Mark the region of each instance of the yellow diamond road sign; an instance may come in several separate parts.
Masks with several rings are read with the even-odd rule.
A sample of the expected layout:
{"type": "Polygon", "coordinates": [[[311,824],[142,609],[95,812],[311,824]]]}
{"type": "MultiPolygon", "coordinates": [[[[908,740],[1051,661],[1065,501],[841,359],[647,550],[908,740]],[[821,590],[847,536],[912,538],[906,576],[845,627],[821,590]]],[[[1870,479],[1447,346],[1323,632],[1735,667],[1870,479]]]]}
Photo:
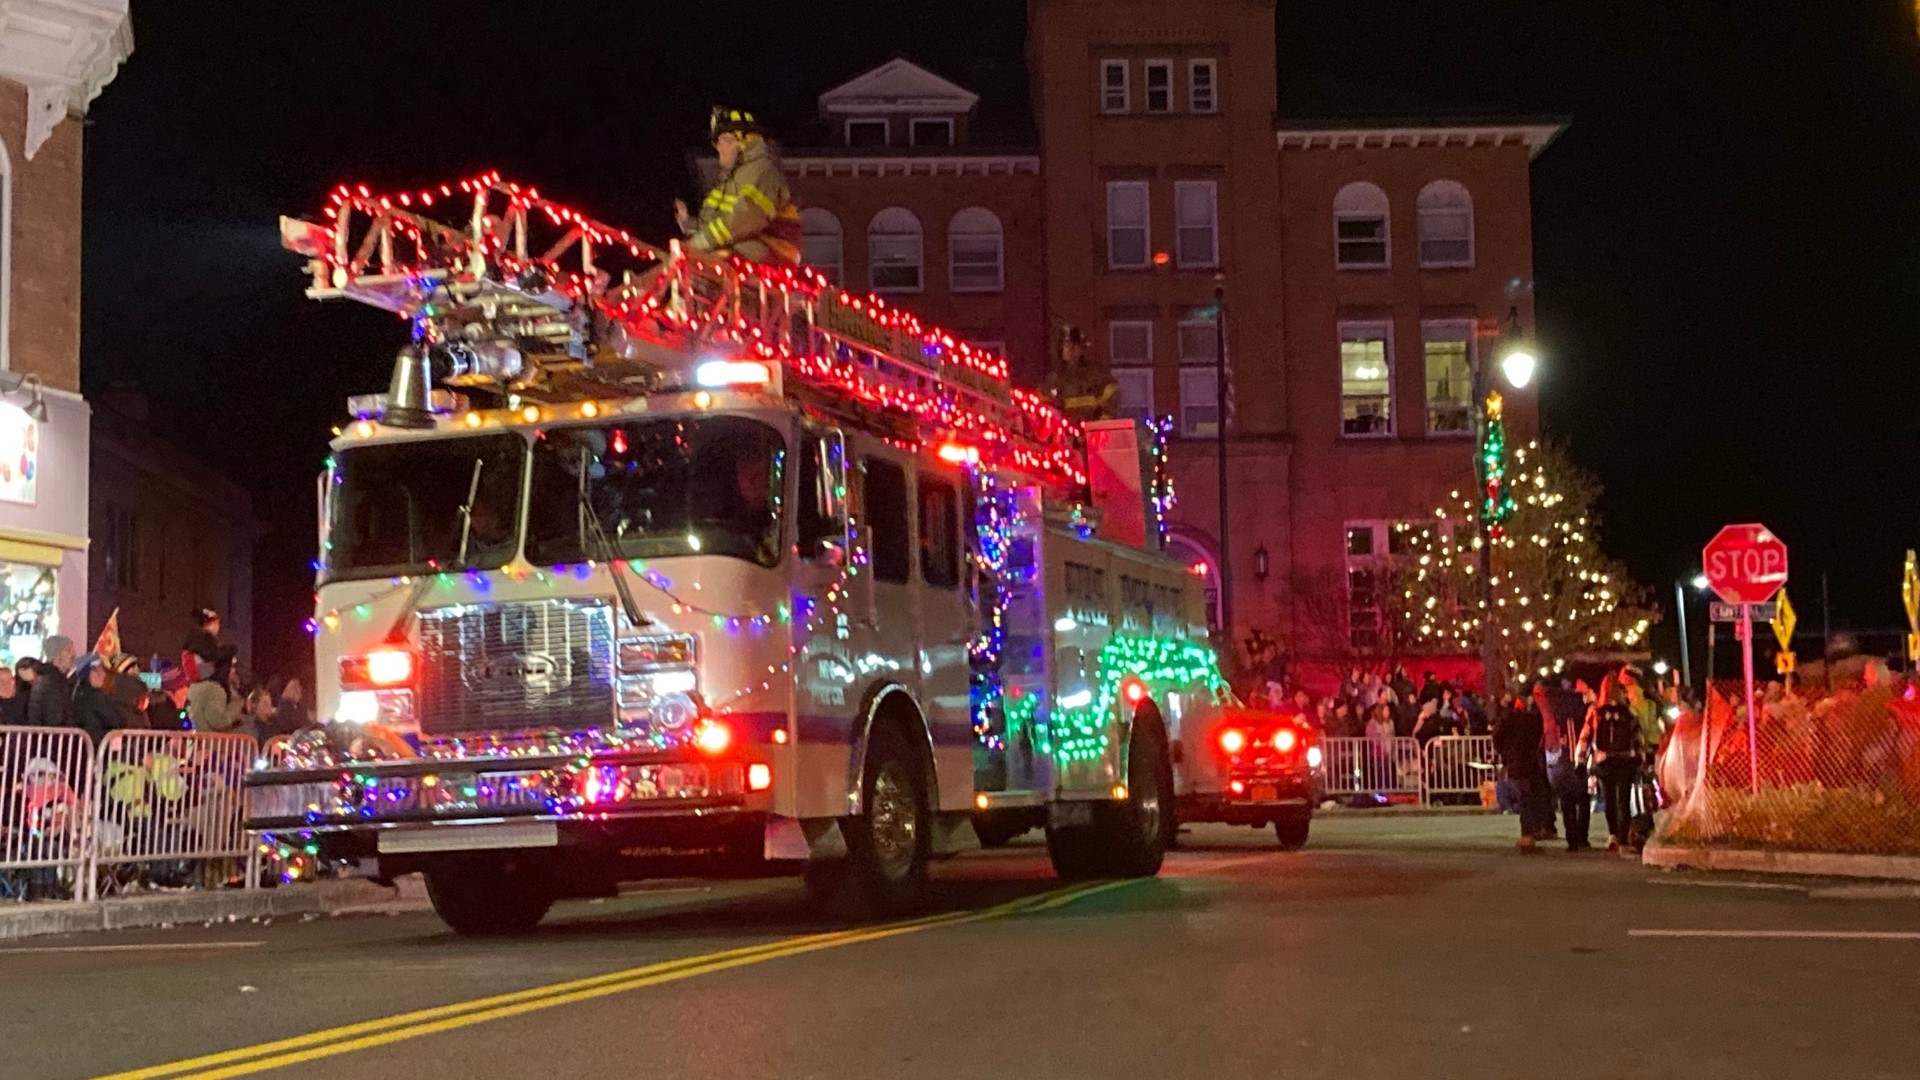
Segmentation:
{"type": "Polygon", "coordinates": [[[1797,622],[1797,616],[1789,600],[1786,590],[1783,588],[1778,594],[1775,615],[1771,623],[1773,630],[1782,650],[1790,650],[1793,632],[1797,622]]]}

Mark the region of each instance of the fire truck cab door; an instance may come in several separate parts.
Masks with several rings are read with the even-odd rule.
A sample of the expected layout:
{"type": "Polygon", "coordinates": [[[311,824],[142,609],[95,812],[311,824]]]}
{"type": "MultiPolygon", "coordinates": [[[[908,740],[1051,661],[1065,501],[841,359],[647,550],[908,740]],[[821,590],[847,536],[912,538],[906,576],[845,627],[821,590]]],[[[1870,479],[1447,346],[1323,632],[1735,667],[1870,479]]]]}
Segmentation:
{"type": "Polygon", "coordinates": [[[963,539],[962,484],[959,476],[922,462],[917,471],[915,484],[918,567],[916,584],[919,634],[917,664],[921,682],[921,699],[932,737],[939,788],[936,805],[944,810],[969,808],[973,793],[973,744],[968,651],[975,627],[966,590],[966,549],[963,539]]]}
{"type": "Polygon", "coordinates": [[[858,571],[852,578],[854,665],[859,674],[862,699],[876,686],[886,682],[905,687],[920,701],[921,682],[917,656],[919,636],[914,568],[913,507],[910,471],[904,459],[869,449],[861,455],[856,475],[855,515],[858,571]]]}

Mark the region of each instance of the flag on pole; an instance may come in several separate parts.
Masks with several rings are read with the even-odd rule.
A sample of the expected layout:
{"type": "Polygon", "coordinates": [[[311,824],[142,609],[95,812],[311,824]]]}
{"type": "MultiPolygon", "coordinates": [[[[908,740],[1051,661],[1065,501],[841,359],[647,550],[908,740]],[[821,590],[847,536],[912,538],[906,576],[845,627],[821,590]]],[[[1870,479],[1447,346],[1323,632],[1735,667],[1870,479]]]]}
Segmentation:
{"type": "Polygon", "coordinates": [[[117,623],[118,609],[117,606],[110,615],[94,644],[93,653],[104,660],[121,652],[121,642],[117,623]]]}

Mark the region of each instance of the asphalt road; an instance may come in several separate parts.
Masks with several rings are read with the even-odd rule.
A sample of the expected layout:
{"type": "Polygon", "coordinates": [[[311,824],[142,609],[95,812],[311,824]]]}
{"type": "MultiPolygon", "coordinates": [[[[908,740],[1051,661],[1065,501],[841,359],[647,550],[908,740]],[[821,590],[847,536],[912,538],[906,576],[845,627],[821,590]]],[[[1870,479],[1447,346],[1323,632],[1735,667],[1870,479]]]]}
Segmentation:
{"type": "Polygon", "coordinates": [[[1519,856],[1510,845],[1514,819],[1322,819],[1306,851],[1281,854],[1267,831],[1197,828],[1157,880],[1061,889],[1033,841],[941,865],[947,907],[923,921],[848,928],[810,920],[795,885],[782,881],[714,885],[671,883],[614,901],[564,905],[534,936],[501,942],[455,939],[423,912],[35,939],[0,950],[0,1078],[241,1076],[458,1078],[745,1077],[1235,1077],[1710,1078],[1920,1076],[1913,1003],[1920,999],[1920,891],[1660,873],[1604,854],[1519,856]]]}

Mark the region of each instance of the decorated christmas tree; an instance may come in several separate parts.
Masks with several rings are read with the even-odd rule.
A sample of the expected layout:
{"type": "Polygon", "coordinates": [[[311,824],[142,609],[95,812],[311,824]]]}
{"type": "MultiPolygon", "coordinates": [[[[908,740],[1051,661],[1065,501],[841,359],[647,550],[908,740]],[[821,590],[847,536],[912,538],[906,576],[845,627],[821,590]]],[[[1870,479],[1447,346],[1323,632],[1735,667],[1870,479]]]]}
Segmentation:
{"type": "Polygon", "coordinates": [[[1594,505],[1600,492],[1597,482],[1554,447],[1534,445],[1508,453],[1502,444],[1491,467],[1486,460],[1492,441],[1504,442],[1504,429],[1492,428],[1482,447],[1482,491],[1457,494],[1451,505],[1439,507],[1423,522],[1399,525],[1407,554],[1396,598],[1402,636],[1416,652],[1478,652],[1485,592],[1480,581],[1479,515],[1487,515],[1491,547],[1492,612],[1509,685],[1550,677],[1580,657],[1612,658],[1645,651],[1647,629],[1659,614],[1647,605],[1646,591],[1631,581],[1622,566],[1601,552],[1594,505]]]}

